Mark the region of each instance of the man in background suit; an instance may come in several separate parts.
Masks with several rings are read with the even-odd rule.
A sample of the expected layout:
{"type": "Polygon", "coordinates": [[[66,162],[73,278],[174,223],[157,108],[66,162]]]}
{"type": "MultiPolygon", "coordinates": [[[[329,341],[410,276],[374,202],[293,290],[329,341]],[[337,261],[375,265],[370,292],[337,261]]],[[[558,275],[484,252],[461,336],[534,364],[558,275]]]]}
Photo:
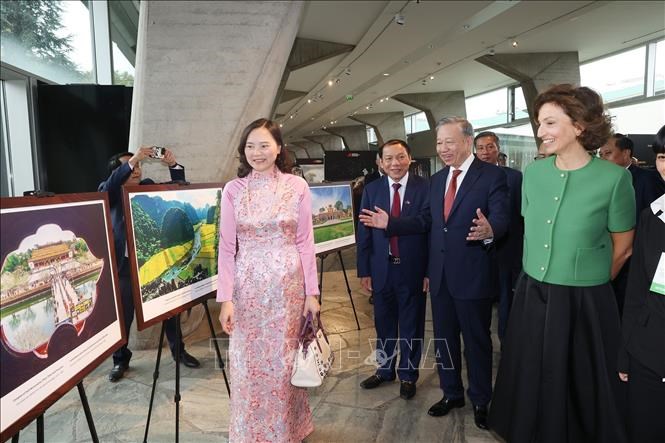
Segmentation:
{"type": "MultiPolygon", "coordinates": [[[[155,184],[152,179],[142,179],[141,161],[153,155],[153,147],[141,146],[136,153],[127,152],[116,154],[109,159],[108,168],[111,175],[97,187],[99,192],[108,192],[113,230],[115,252],[120,286],[123,311],[125,332],[128,340],[130,328],[134,317],[134,300],[132,296],[132,289],[126,239],[126,228],[122,192],[122,185],[132,185],[155,184]]],[[[121,379],[128,368],[132,353],[126,344],[113,354],[114,365],[108,377],[111,382],[115,382],[121,379]]],[[[178,164],[172,152],[166,148],[161,162],[168,166],[173,181],[180,180],[185,181],[184,168],[178,164]]],[[[176,322],[174,316],[167,321],[165,331],[173,355],[176,341],[176,322]]],[[[180,345],[181,355],[180,361],[187,367],[200,367],[199,361],[185,351],[182,341],[180,345]]]]}
{"type": "Polygon", "coordinates": [[[425,316],[427,283],[425,276],[427,265],[427,235],[430,223],[428,185],[427,180],[408,173],[411,160],[410,149],[406,142],[394,139],[385,143],[379,150],[384,176],[368,184],[364,189],[358,226],[357,245],[357,267],[362,287],[368,291],[373,291],[375,324],[377,336],[377,360],[380,365],[375,373],[360,384],[363,389],[373,389],[385,382],[394,380],[396,367],[396,345],[399,340],[400,360],[396,370],[400,380],[400,397],[410,399],[415,395],[423,344],[425,316]]]}
{"type": "MultiPolygon", "coordinates": [[[[498,334],[500,339],[504,338],[516,282],[521,270],[524,228],[523,218],[521,214],[521,200],[522,172],[502,165],[501,168],[506,175],[508,187],[510,224],[506,235],[494,243],[494,254],[498,285],[499,310],[498,315],[498,334]]],[[[476,135],[474,142],[477,157],[482,161],[499,166],[500,145],[498,136],[494,132],[485,131],[476,135]]]]}
{"type": "MultiPolygon", "coordinates": [[[[657,173],[642,168],[632,163],[632,159],[634,144],[630,138],[620,133],[614,133],[600,149],[600,157],[627,169],[631,173],[633,186],[635,192],[636,210],[636,220],[639,220],[641,212],[660,196],[657,187],[657,173]]],[[[614,290],[620,314],[623,312],[623,308],[630,264],[630,257],[625,263],[618,275],[611,282],[614,290]]]]}
{"type": "Polygon", "coordinates": [[[437,125],[436,142],[437,153],[446,167],[432,177],[430,189],[430,203],[432,218],[430,237],[429,272],[432,315],[439,378],[444,397],[427,411],[431,416],[444,416],[454,408],[462,408],[465,404],[464,390],[461,374],[461,355],[460,332],[463,336],[469,384],[468,395],[473,405],[475,425],[482,429],[487,429],[487,407],[491,399],[492,385],[492,346],[490,334],[492,294],[492,258],[490,253],[491,243],[504,235],[509,225],[507,176],[499,167],[484,162],[472,156],[473,127],[466,119],[459,117],[443,118],[437,125]]]}

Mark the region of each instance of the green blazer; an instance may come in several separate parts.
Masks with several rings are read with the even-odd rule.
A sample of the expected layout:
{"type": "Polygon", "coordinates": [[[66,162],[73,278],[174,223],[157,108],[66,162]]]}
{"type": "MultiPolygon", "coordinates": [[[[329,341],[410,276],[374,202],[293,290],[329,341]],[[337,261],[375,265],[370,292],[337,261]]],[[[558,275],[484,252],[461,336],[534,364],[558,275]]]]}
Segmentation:
{"type": "Polygon", "coordinates": [[[527,167],[524,174],[522,192],[522,213],[525,225],[523,263],[524,272],[538,281],[567,286],[594,286],[609,282],[612,259],[612,243],[610,233],[630,231],[635,225],[635,199],[631,175],[627,170],[607,161],[593,157],[589,163],[580,169],[569,171],[559,170],[555,165],[556,155],[535,162],[527,167]]]}

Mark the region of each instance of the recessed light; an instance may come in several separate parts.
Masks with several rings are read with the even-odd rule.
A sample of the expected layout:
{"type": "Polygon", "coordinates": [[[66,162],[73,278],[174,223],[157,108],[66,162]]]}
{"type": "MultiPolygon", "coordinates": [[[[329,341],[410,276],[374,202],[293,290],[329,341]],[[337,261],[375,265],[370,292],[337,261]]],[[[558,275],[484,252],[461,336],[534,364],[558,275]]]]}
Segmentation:
{"type": "Polygon", "coordinates": [[[282,122],[281,124],[280,122],[279,127],[282,128],[283,126],[282,122]]]}
{"type": "Polygon", "coordinates": [[[429,76],[430,80],[434,80],[434,76],[430,76],[430,78],[429,76]]]}
{"type": "Polygon", "coordinates": [[[331,79],[329,80],[328,81],[328,86],[332,86],[333,84],[333,80],[331,79]]]}
{"type": "Polygon", "coordinates": [[[472,27],[468,24],[464,24],[466,25],[463,25],[463,29],[468,30],[472,27]]]}
{"type": "Polygon", "coordinates": [[[387,77],[388,76],[391,74],[387,73],[383,73],[383,76],[387,77]]]}
{"type": "Polygon", "coordinates": [[[310,99],[308,99],[307,102],[309,104],[313,101],[310,99]]]}
{"type": "Polygon", "coordinates": [[[512,43],[511,43],[513,47],[517,47],[519,43],[518,42],[517,40],[513,40],[512,43]]]}

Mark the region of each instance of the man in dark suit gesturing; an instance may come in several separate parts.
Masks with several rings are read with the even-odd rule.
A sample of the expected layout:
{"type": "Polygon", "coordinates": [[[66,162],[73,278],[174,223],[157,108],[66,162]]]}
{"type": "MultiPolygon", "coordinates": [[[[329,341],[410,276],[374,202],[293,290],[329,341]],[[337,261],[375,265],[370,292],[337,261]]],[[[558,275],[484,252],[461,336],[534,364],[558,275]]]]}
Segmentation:
{"type": "Polygon", "coordinates": [[[494,246],[494,256],[497,275],[499,308],[498,313],[498,334],[500,339],[504,338],[516,282],[522,267],[522,260],[524,227],[523,218],[521,214],[521,200],[522,172],[499,164],[500,145],[498,136],[494,132],[485,131],[475,135],[474,144],[477,158],[485,162],[499,166],[506,175],[508,187],[510,224],[507,232],[502,238],[497,240],[494,246]]]}
{"type": "Polygon", "coordinates": [[[375,373],[360,384],[365,389],[372,389],[387,381],[395,380],[396,360],[396,345],[399,340],[400,358],[396,373],[401,381],[400,396],[407,400],[415,395],[423,344],[427,283],[425,277],[427,265],[427,235],[430,223],[428,185],[427,180],[408,173],[411,161],[410,148],[404,141],[395,139],[385,143],[379,150],[384,176],[368,184],[364,189],[358,226],[357,245],[357,267],[362,287],[368,291],[373,291],[375,323],[377,338],[377,360],[380,365],[375,373]]]}
{"type": "Polygon", "coordinates": [[[490,335],[492,284],[492,259],[490,253],[491,243],[505,235],[509,222],[506,174],[498,167],[481,161],[473,156],[473,127],[467,120],[459,117],[443,118],[437,125],[436,150],[446,167],[432,176],[430,191],[430,203],[432,218],[430,237],[429,271],[433,325],[440,385],[444,394],[443,399],[432,406],[427,413],[433,416],[444,416],[451,410],[465,406],[464,390],[461,374],[461,355],[460,332],[463,336],[469,383],[468,395],[473,405],[475,422],[480,429],[487,429],[487,407],[491,397],[492,369],[492,347],[490,335]]]}
{"type": "MultiPolygon", "coordinates": [[[[122,199],[122,185],[155,184],[152,179],[142,179],[141,161],[152,156],[154,152],[153,147],[141,146],[136,153],[127,152],[116,154],[109,159],[108,168],[111,175],[99,185],[98,191],[108,192],[114,237],[114,243],[123,310],[125,331],[128,339],[130,329],[134,315],[134,302],[132,293],[129,264],[127,253],[126,230],[124,210],[122,199]]],[[[132,353],[126,344],[113,354],[114,365],[108,377],[111,382],[115,382],[121,379],[128,368],[132,353]]],[[[184,168],[178,164],[172,152],[166,148],[161,162],[168,166],[172,181],[185,179],[184,168]]],[[[176,325],[175,317],[167,320],[166,333],[172,353],[175,351],[176,325]]],[[[199,361],[184,350],[184,346],[181,342],[181,362],[187,367],[200,367],[199,361]]]]}

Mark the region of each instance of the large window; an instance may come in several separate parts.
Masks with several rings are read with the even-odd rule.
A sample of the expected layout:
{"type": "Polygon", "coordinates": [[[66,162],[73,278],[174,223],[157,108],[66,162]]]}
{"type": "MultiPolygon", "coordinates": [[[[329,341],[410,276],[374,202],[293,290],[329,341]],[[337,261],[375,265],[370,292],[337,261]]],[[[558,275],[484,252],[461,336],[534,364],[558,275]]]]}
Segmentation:
{"type": "Polygon", "coordinates": [[[428,130],[430,129],[425,112],[418,112],[404,117],[404,121],[405,129],[406,134],[410,134],[428,130]]]}
{"type": "Polygon", "coordinates": [[[604,102],[610,102],[640,96],[644,94],[646,46],[640,47],[611,56],[580,65],[581,84],[592,88],[602,95],[604,102]]]}
{"type": "Polygon", "coordinates": [[[124,1],[116,0],[108,3],[109,12],[111,43],[112,41],[113,80],[113,84],[133,86],[134,79],[137,36],[139,12],[138,8],[134,1],[124,1]]]}
{"type": "Polygon", "coordinates": [[[654,90],[656,94],[665,92],[665,40],[661,40],[655,44],[655,50],[654,52],[655,56],[654,85],[654,90]]]}
{"type": "Polygon", "coordinates": [[[507,155],[508,159],[507,166],[523,171],[534,159],[537,152],[537,147],[530,123],[509,128],[501,127],[493,129],[500,139],[500,145],[501,151],[507,155]]]}
{"type": "Polygon", "coordinates": [[[467,119],[471,122],[474,127],[483,127],[506,123],[508,120],[508,111],[507,88],[502,88],[493,91],[466,98],[466,107],[467,119]]]}
{"type": "Polygon", "coordinates": [[[609,110],[614,128],[618,132],[626,134],[655,134],[665,122],[665,97],[663,99],[621,107],[611,108],[609,110]]]}
{"type": "Polygon", "coordinates": [[[0,59],[4,62],[44,78],[60,83],[69,83],[94,82],[92,42],[89,9],[80,1],[23,0],[0,2],[1,17],[1,54],[0,59]]]}

